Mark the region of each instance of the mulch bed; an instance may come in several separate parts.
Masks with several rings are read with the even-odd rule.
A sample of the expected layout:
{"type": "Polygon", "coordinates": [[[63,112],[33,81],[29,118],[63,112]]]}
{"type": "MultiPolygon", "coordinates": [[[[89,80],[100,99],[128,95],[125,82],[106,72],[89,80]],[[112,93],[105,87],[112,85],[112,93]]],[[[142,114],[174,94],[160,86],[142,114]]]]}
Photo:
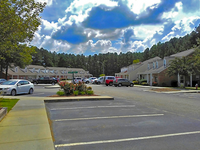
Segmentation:
{"type": "Polygon", "coordinates": [[[154,88],[150,90],[158,92],[163,92],[176,91],[180,91],[180,90],[168,88],[154,88]]]}

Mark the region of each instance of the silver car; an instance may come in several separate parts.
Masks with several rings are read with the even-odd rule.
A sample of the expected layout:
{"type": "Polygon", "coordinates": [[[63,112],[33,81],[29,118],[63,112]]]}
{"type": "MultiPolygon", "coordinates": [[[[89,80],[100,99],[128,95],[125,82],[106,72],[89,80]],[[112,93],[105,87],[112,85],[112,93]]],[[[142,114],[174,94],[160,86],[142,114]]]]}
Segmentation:
{"type": "Polygon", "coordinates": [[[0,92],[3,94],[10,95],[14,96],[18,94],[23,94],[25,93],[32,94],[34,90],[34,86],[31,82],[27,80],[16,79],[12,79],[7,81],[6,81],[1,84],[0,87],[0,92]]]}

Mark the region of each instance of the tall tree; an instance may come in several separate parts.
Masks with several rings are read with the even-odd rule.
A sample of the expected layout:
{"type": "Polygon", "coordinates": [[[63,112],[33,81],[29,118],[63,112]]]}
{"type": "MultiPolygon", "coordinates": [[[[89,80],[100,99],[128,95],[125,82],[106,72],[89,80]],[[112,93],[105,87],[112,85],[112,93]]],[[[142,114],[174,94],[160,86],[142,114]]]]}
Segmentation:
{"type": "Polygon", "coordinates": [[[1,68],[8,68],[8,67],[11,63],[18,64],[18,62],[22,62],[24,63],[19,63],[20,67],[23,67],[29,63],[31,62],[29,61],[25,61],[31,58],[31,54],[35,52],[33,48],[26,45],[27,44],[33,39],[34,33],[37,29],[37,28],[40,24],[40,19],[39,15],[43,10],[46,4],[47,3],[37,3],[33,1],[35,0],[1,0],[0,3],[0,56],[1,68]],[[20,43],[26,43],[22,45],[20,43]]]}

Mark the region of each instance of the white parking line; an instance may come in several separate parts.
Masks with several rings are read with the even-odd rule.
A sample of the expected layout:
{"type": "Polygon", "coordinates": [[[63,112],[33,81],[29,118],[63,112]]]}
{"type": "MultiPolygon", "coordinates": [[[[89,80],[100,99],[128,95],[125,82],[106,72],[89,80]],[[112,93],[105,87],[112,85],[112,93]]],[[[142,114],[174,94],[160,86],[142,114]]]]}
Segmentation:
{"type": "Polygon", "coordinates": [[[130,141],[143,140],[151,139],[162,138],[168,137],[181,136],[185,135],[200,134],[200,131],[196,131],[192,132],[188,132],[178,133],[171,134],[159,135],[151,136],[141,137],[131,138],[123,139],[109,140],[99,141],[83,142],[75,143],[63,144],[55,145],[56,149],[58,147],[62,147],[77,146],[82,145],[97,144],[111,143],[122,142],[130,141]]]}
{"type": "Polygon", "coordinates": [[[54,121],[58,121],[56,122],[63,121],[73,121],[86,120],[101,119],[109,119],[122,118],[126,118],[141,117],[151,117],[158,116],[162,116],[165,114],[150,114],[146,115],[134,115],[120,116],[113,116],[103,117],[99,117],[85,118],[79,118],[67,119],[63,119],[53,120],[54,121]]]}
{"type": "Polygon", "coordinates": [[[69,110],[78,109],[84,109],[97,108],[115,108],[128,107],[135,107],[135,105],[122,105],[118,106],[98,106],[84,107],[79,107],[65,108],[55,108],[50,110],[58,110],[71,109],[69,110]]]}

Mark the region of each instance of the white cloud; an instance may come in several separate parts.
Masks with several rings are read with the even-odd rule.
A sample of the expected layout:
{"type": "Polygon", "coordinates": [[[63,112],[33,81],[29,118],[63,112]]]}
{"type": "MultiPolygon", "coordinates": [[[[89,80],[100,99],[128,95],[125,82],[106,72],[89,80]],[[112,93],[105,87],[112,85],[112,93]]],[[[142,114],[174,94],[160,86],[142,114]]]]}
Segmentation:
{"type": "Polygon", "coordinates": [[[43,26],[44,24],[44,29],[47,30],[56,30],[58,27],[58,23],[50,22],[46,21],[48,20],[41,19],[42,21],[43,26]]]}
{"type": "Polygon", "coordinates": [[[142,26],[138,26],[134,27],[134,33],[136,38],[140,39],[145,40],[146,38],[153,37],[154,34],[159,33],[157,34],[162,34],[162,33],[164,29],[164,25],[140,25],[142,26]]]}
{"type": "MultiPolygon", "coordinates": [[[[69,12],[73,15],[71,15],[69,20],[68,21],[74,22],[78,23],[82,22],[88,17],[88,13],[91,11],[92,7],[96,7],[100,5],[105,5],[105,3],[107,7],[113,7],[117,6],[118,3],[110,0],[102,0],[104,1],[100,0],[74,0],[71,4],[65,11],[67,13],[69,12]]],[[[71,24],[69,22],[67,23],[71,24]]]]}
{"type": "Polygon", "coordinates": [[[159,3],[162,1],[160,0],[127,0],[128,2],[128,4],[127,4],[131,11],[138,15],[143,12],[147,10],[146,9],[149,7],[152,9],[157,8],[159,3]]]}

